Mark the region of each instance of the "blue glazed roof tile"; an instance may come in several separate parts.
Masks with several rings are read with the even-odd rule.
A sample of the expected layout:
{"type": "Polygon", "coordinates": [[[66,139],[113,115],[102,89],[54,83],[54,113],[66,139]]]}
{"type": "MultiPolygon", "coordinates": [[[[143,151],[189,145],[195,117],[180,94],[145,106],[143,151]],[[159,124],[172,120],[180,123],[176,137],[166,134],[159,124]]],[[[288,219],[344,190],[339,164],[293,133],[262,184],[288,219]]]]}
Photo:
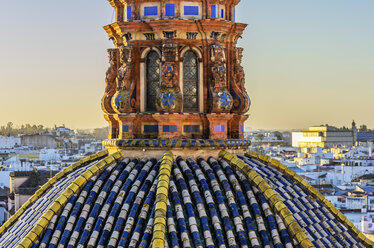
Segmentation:
{"type": "MultiPolygon", "coordinates": [[[[169,247],[277,247],[301,247],[290,232],[290,228],[280,214],[267,198],[261,187],[257,187],[247,175],[235,168],[226,159],[211,157],[209,159],[177,157],[172,165],[165,211],[166,218],[165,231],[165,244],[169,247]]],[[[156,193],[161,162],[156,159],[134,159],[126,158],[109,165],[103,170],[87,180],[80,190],[71,196],[58,214],[53,216],[40,238],[32,247],[124,247],[149,247],[152,241],[155,213],[156,193]]],[[[308,191],[292,178],[254,158],[240,155],[239,159],[252,168],[263,178],[279,197],[315,247],[364,247],[360,240],[345,225],[339,221],[323,203],[309,195],[308,191]]],[[[0,246],[15,247],[33,227],[48,208],[76,178],[96,163],[88,163],[60,179],[27,209],[24,213],[0,238],[0,246]]],[[[216,146],[216,141],[168,141],[162,140],[161,145],[182,146],[190,145],[197,146],[216,146]]],[[[143,144],[158,146],[158,140],[149,140],[143,144]]],[[[227,145],[235,141],[225,141],[227,145]]]]}

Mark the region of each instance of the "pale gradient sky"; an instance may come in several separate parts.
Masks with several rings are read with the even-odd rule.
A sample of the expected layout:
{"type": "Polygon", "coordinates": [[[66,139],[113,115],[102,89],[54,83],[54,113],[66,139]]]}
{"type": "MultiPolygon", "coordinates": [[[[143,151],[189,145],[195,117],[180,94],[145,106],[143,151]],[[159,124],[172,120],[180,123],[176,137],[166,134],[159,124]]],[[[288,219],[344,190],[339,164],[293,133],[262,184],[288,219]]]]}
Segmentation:
{"type": "MultiPolygon", "coordinates": [[[[237,12],[237,21],[250,24],[239,44],[245,48],[244,66],[246,71],[247,90],[252,100],[252,105],[246,125],[255,128],[269,128],[292,129],[327,123],[340,126],[348,126],[354,118],[359,125],[364,123],[374,129],[374,0],[315,0],[311,1],[289,0],[242,0],[237,12]]],[[[0,125],[5,125],[9,120],[18,125],[26,123],[47,125],[62,124],[75,128],[89,128],[106,126],[100,106],[100,102],[105,86],[104,80],[107,63],[106,49],[113,46],[101,26],[111,23],[113,12],[111,6],[104,0],[19,0],[15,1],[0,1],[0,125]]]]}

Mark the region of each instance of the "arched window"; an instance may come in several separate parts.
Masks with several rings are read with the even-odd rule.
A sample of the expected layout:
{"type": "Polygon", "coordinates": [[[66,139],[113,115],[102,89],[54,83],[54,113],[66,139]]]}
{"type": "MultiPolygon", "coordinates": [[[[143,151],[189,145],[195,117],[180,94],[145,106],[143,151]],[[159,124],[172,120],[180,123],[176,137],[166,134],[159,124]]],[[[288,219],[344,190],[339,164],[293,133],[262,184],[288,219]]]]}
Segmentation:
{"type": "Polygon", "coordinates": [[[198,57],[194,51],[190,50],[185,52],[183,56],[183,108],[184,108],[183,112],[199,112],[199,100],[198,93],[199,95],[198,89],[199,84],[198,65],[199,65],[198,61],[198,57]]]}
{"type": "Polygon", "coordinates": [[[159,90],[160,86],[160,58],[159,54],[155,51],[151,51],[147,56],[146,61],[146,111],[151,111],[155,112],[156,110],[156,99],[157,91],[159,90]]]}

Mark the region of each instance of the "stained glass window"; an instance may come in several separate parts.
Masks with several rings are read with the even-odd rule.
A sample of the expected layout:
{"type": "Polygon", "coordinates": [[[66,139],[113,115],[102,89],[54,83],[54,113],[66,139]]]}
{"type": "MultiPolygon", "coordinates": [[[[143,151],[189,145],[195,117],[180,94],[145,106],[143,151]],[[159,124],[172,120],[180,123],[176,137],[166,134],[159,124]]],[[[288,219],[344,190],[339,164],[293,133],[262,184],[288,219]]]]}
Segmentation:
{"type": "Polygon", "coordinates": [[[160,59],[159,55],[156,51],[152,51],[147,55],[146,64],[146,71],[147,69],[146,76],[146,111],[151,111],[155,112],[156,110],[156,96],[160,86],[160,59]]]}
{"type": "Polygon", "coordinates": [[[183,102],[184,112],[199,112],[199,108],[198,87],[199,78],[198,71],[198,56],[191,50],[184,53],[183,58],[183,102]]]}

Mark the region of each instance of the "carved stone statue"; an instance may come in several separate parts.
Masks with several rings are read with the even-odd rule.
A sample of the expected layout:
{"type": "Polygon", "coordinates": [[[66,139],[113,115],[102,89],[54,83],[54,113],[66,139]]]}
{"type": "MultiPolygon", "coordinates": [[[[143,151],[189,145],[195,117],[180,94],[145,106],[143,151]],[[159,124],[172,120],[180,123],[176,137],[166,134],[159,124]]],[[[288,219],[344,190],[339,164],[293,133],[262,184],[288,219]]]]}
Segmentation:
{"type": "Polygon", "coordinates": [[[107,69],[105,82],[106,80],[106,86],[105,90],[104,95],[101,102],[102,108],[105,113],[115,113],[111,105],[111,100],[116,91],[116,79],[117,75],[118,59],[118,49],[108,49],[109,64],[110,64],[109,68],[107,69]]]}
{"type": "Polygon", "coordinates": [[[213,89],[214,91],[218,91],[226,87],[226,70],[225,65],[221,62],[212,62],[211,64],[212,82],[213,89]]]}
{"type": "Polygon", "coordinates": [[[210,73],[211,71],[210,94],[212,99],[211,112],[216,113],[226,113],[230,112],[233,104],[233,100],[227,88],[226,77],[226,70],[225,51],[223,46],[214,44],[215,45],[211,45],[211,53],[210,73]]]}
{"type": "Polygon", "coordinates": [[[233,80],[231,84],[231,93],[234,99],[234,105],[232,109],[233,114],[234,113],[245,113],[249,110],[250,104],[250,99],[246,91],[245,86],[245,73],[243,68],[241,64],[242,62],[242,56],[243,48],[234,48],[233,69],[233,80]]]}
{"type": "Polygon", "coordinates": [[[210,46],[212,47],[211,48],[210,52],[211,56],[211,61],[216,62],[220,62],[224,63],[226,61],[225,56],[225,50],[223,46],[215,44],[214,44],[210,46]]]}
{"type": "Polygon", "coordinates": [[[180,91],[178,67],[176,62],[177,56],[177,45],[172,43],[167,43],[163,45],[162,54],[161,79],[161,85],[160,90],[157,94],[156,106],[158,112],[168,112],[170,113],[181,112],[182,108],[182,96],[180,91]]]}
{"type": "Polygon", "coordinates": [[[135,111],[135,91],[134,72],[134,68],[132,54],[133,50],[134,49],[130,46],[120,48],[120,61],[121,65],[117,72],[116,85],[116,92],[112,99],[112,106],[116,113],[129,113],[135,111]]]}

